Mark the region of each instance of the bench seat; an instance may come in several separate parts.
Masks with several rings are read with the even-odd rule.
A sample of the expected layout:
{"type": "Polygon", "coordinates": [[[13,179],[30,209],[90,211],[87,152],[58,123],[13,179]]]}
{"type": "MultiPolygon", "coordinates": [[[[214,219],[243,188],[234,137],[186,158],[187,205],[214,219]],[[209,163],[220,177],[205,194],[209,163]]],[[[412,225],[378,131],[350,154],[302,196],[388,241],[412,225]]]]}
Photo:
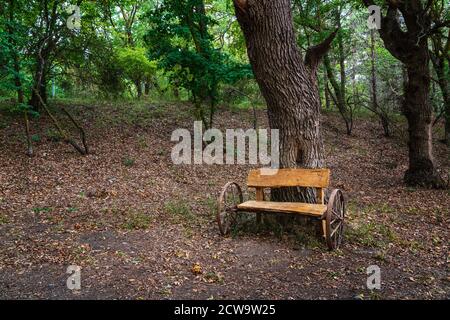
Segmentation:
{"type": "Polygon", "coordinates": [[[327,206],[323,204],[313,204],[303,203],[283,202],[259,201],[247,201],[238,205],[238,209],[243,211],[254,212],[269,212],[292,213],[302,213],[300,214],[316,217],[320,217],[327,211],[327,206]]]}

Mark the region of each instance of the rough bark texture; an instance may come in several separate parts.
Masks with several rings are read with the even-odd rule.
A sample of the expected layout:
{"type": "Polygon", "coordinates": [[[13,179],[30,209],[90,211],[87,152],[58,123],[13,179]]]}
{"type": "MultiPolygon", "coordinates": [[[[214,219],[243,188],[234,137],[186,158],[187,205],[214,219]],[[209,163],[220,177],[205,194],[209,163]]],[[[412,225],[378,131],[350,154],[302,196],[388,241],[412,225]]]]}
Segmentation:
{"type": "Polygon", "coordinates": [[[40,111],[42,106],[40,100],[37,95],[35,90],[37,90],[45,103],[47,103],[46,77],[46,65],[45,61],[46,57],[45,58],[41,55],[36,58],[36,72],[34,77],[34,81],[33,90],[31,93],[31,97],[29,101],[29,105],[31,105],[35,111],[40,111]]]}
{"type": "Polygon", "coordinates": [[[442,33],[435,34],[432,38],[432,46],[431,59],[435,71],[437,76],[437,81],[439,85],[442,95],[444,104],[443,112],[444,116],[445,124],[444,142],[450,147],[450,90],[449,86],[450,74],[448,74],[448,68],[446,71],[446,60],[448,65],[450,42],[450,31],[449,29],[447,39],[445,44],[443,41],[443,37],[442,33]]]}
{"type": "MultiPolygon", "coordinates": [[[[379,32],[387,50],[395,57],[405,64],[407,72],[407,81],[404,94],[403,111],[408,123],[409,140],[408,144],[409,150],[409,167],[404,176],[405,184],[412,186],[422,186],[439,188],[446,185],[436,169],[432,151],[432,124],[433,110],[429,99],[430,81],[430,57],[428,47],[428,43],[431,27],[431,21],[427,10],[419,0],[411,0],[409,1],[387,1],[387,13],[382,19],[379,32]],[[399,13],[403,16],[407,31],[402,30],[398,19],[399,13]]],[[[369,0],[362,0],[367,5],[373,5],[375,1],[369,0]]]]}
{"type": "MultiPolygon", "coordinates": [[[[320,101],[316,75],[316,69],[321,57],[327,50],[334,36],[330,36],[323,44],[310,48],[303,62],[296,43],[296,39],[293,29],[290,4],[290,0],[235,0],[236,15],[245,36],[249,58],[257,81],[267,104],[269,123],[271,128],[280,130],[280,166],[284,168],[302,167],[309,168],[318,168],[324,166],[324,149],[320,129],[320,101]]],[[[291,189],[284,189],[272,192],[272,199],[288,201],[292,201],[304,197],[306,193],[291,189]]],[[[312,201],[313,195],[309,195],[307,200],[312,201]]]]}
{"type": "Polygon", "coordinates": [[[403,111],[407,119],[408,123],[409,140],[408,144],[409,148],[409,167],[405,175],[405,182],[410,185],[426,185],[437,186],[440,178],[435,168],[432,152],[432,121],[433,111],[429,100],[430,78],[424,75],[429,74],[429,64],[424,55],[421,62],[413,64],[414,66],[407,67],[408,81],[406,85],[405,98],[403,107],[403,111]]]}

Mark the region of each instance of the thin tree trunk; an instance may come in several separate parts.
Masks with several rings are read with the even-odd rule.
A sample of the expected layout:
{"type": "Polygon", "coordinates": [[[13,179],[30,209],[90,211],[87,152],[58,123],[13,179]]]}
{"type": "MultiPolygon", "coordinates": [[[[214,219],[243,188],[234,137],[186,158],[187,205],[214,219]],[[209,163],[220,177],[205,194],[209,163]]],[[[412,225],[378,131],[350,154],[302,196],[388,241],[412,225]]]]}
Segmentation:
{"type": "Polygon", "coordinates": [[[377,80],[376,76],[375,59],[376,61],[375,52],[375,43],[374,30],[371,30],[370,34],[371,36],[371,89],[372,107],[374,110],[378,110],[377,87],[377,80]]]}
{"type": "Polygon", "coordinates": [[[346,103],[344,96],[345,92],[342,93],[341,86],[336,79],[333,68],[332,68],[330,59],[326,54],[324,58],[324,63],[326,67],[327,75],[332,88],[333,88],[334,94],[329,94],[332,98],[334,103],[337,107],[344,121],[346,128],[346,132],[349,136],[352,131],[352,116],[348,109],[349,109],[346,103]]]}
{"type": "Polygon", "coordinates": [[[38,92],[44,103],[47,103],[46,77],[46,58],[39,53],[36,61],[37,64],[33,89],[31,93],[31,98],[28,105],[31,105],[35,111],[39,111],[42,107],[41,100],[37,94],[38,92]]]}
{"type": "Polygon", "coordinates": [[[375,31],[371,30],[370,34],[371,40],[371,45],[370,49],[371,53],[371,97],[372,111],[379,117],[383,130],[385,138],[390,136],[390,129],[389,125],[390,125],[388,116],[384,110],[380,106],[378,103],[377,90],[377,85],[376,68],[375,63],[376,63],[375,40],[375,31]]]}
{"type": "Polygon", "coordinates": [[[139,100],[142,96],[142,85],[141,81],[135,81],[135,85],[137,90],[137,97],[139,100]]]}

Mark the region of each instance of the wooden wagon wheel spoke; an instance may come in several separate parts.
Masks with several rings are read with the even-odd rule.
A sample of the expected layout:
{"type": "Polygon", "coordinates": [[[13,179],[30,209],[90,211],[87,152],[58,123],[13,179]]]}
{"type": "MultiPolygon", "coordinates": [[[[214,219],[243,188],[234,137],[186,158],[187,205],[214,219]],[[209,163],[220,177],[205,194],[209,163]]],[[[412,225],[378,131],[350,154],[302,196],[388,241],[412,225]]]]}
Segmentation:
{"type": "Polygon", "coordinates": [[[328,247],[331,250],[338,248],[341,242],[344,222],[345,216],[345,204],[343,196],[341,190],[334,190],[331,194],[327,206],[327,211],[325,217],[326,223],[325,234],[328,247]]]}
{"type": "Polygon", "coordinates": [[[237,223],[238,205],[243,202],[243,198],[241,189],[238,184],[231,182],[225,185],[219,197],[218,202],[217,220],[221,234],[224,235],[228,234],[232,227],[237,223]]]}
{"type": "Polygon", "coordinates": [[[234,188],[232,188],[231,195],[232,199],[232,203],[233,205],[236,201],[235,192],[234,193],[234,188]]]}
{"type": "Polygon", "coordinates": [[[332,221],[331,220],[330,225],[334,227],[334,225],[339,224],[343,221],[341,220],[337,220],[337,219],[332,221]]]}
{"type": "Polygon", "coordinates": [[[330,236],[333,237],[340,228],[342,223],[338,223],[340,224],[332,231],[330,236]]]}
{"type": "Polygon", "coordinates": [[[338,247],[341,242],[342,236],[342,225],[340,225],[338,229],[336,229],[334,236],[335,241],[336,245],[336,247],[337,245],[338,247]],[[337,232],[338,231],[340,232],[337,232]]]}

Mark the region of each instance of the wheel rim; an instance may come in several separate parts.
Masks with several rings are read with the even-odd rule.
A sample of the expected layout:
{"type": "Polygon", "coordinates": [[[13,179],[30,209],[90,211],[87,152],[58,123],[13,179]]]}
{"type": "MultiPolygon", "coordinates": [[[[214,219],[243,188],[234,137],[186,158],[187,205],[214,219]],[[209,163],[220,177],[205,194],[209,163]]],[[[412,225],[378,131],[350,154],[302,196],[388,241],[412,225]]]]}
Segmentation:
{"type": "Polygon", "coordinates": [[[339,247],[342,241],[343,229],[344,225],[345,213],[345,203],[343,195],[340,190],[334,190],[331,195],[328,204],[327,208],[326,223],[326,239],[328,247],[331,250],[335,249],[339,247]]]}
{"type": "Polygon", "coordinates": [[[219,197],[218,203],[217,218],[219,229],[222,235],[228,234],[233,226],[237,223],[237,217],[238,205],[243,202],[242,192],[240,187],[237,183],[231,182],[225,185],[219,197]]]}

